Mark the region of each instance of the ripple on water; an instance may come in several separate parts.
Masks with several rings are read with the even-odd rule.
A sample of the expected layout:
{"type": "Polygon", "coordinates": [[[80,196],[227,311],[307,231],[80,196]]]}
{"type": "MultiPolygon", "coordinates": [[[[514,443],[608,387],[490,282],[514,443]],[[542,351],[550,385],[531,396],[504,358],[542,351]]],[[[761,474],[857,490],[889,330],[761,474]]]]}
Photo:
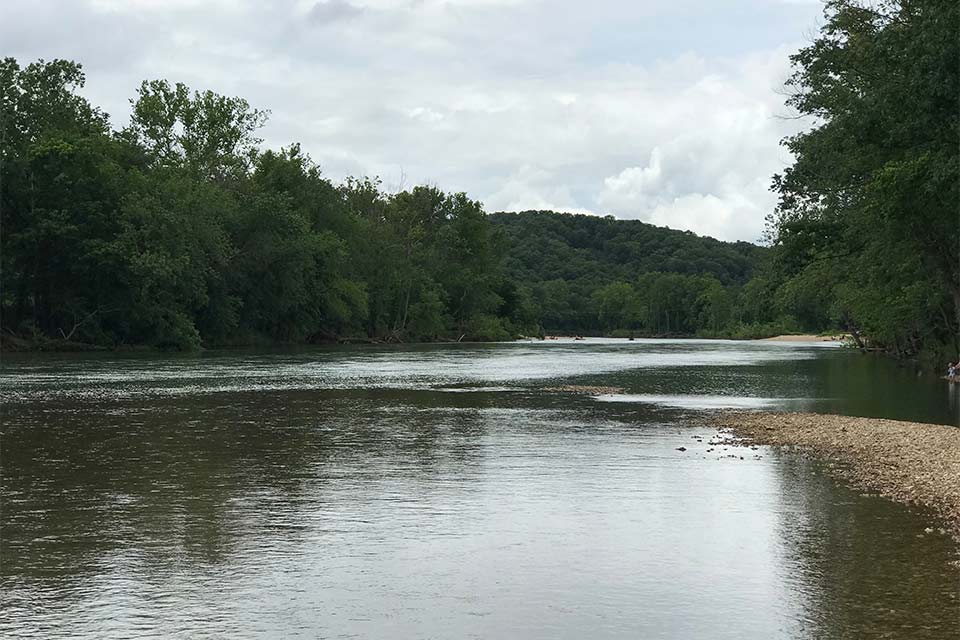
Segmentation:
{"type": "Polygon", "coordinates": [[[29,367],[4,362],[3,401],[15,387],[23,404],[5,408],[3,433],[0,637],[85,638],[170,637],[621,637],[738,639],[863,637],[942,638],[958,627],[955,573],[944,567],[952,549],[947,539],[925,532],[926,522],[903,507],[843,490],[805,458],[750,454],[725,443],[714,452],[716,431],[691,425],[683,409],[769,406],[798,401],[787,397],[916,400],[921,409],[937,401],[920,381],[874,375],[875,362],[834,349],[693,341],[588,341],[577,344],[454,346],[268,354],[225,354],[186,358],[143,356],[127,359],[39,358],[29,367]],[[561,385],[624,388],[633,394],[597,397],[540,391],[561,385]]]}
{"type": "Polygon", "coordinates": [[[321,351],[284,355],[216,356],[197,358],[138,360],[64,361],[11,367],[0,374],[4,402],[28,402],[35,399],[66,398],[96,402],[110,397],[127,398],[263,391],[436,388],[452,392],[454,386],[476,387],[475,391],[506,391],[507,383],[603,374],[640,369],[743,366],[750,367],[772,362],[815,358],[819,349],[718,341],[650,341],[607,341],[585,344],[514,344],[467,346],[456,349],[428,349],[367,351],[355,354],[321,351]]]}

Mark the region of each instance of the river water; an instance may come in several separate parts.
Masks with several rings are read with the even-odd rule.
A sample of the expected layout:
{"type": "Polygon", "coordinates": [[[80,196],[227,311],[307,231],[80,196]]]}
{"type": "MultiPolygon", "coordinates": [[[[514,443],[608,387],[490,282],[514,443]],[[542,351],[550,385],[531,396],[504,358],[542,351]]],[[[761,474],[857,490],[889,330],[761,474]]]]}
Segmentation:
{"type": "Polygon", "coordinates": [[[819,463],[795,455],[710,444],[716,432],[704,425],[702,409],[729,407],[811,410],[959,424],[957,393],[942,381],[916,377],[887,361],[828,345],[721,341],[589,340],[502,344],[339,348],[188,355],[4,356],[2,371],[2,511],[0,517],[0,636],[6,638],[759,638],[956,638],[960,629],[960,569],[951,566],[952,544],[927,514],[849,490],[831,480],[819,463]],[[548,390],[561,385],[622,386],[624,394],[589,396],[548,390]]]}

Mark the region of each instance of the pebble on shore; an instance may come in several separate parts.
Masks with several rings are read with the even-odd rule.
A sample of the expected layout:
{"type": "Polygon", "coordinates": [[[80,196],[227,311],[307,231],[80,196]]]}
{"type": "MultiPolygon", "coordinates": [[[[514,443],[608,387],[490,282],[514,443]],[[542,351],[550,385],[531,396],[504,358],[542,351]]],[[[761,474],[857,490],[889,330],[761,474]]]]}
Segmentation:
{"type": "Polygon", "coordinates": [[[858,488],[874,492],[901,503],[921,505],[931,508],[947,522],[956,540],[960,543],[960,428],[953,426],[845,416],[804,413],[724,412],[719,416],[717,425],[747,444],[795,447],[843,463],[836,468],[842,478],[858,488]]]}

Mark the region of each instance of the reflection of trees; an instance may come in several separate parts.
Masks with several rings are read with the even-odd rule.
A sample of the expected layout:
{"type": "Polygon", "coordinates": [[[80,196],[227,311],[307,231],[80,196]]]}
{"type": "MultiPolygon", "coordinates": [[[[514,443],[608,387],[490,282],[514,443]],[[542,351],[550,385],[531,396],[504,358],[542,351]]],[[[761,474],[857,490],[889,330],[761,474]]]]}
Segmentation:
{"type": "Polygon", "coordinates": [[[866,497],[840,486],[826,475],[818,463],[791,456],[780,458],[781,506],[778,510],[787,574],[784,578],[806,609],[803,616],[804,638],[947,638],[960,629],[960,571],[950,566],[954,547],[946,535],[923,535],[926,524],[904,507],[878,497],[866,497]]]}
{"type": "Polygon", "coordinates": [[[952,418],[950,423],[960,426],[960,385],[954,384],[948,384],[947,387],[948,401],[950,414],[952,418]]]}
{"type": "MultiPolygon", "coordinates": [[[[503,427],[513,437],[547,441],[580,430],[594,435],[610,421],[639,425],[674,423],[679,412],[650,406],[600,404],[586,397],[538,392],[534,389],[515,393],[448,393],[396,390],[305,391],[229,393],[91,403],[14,405],[4,410],[0,566],[6,604],[23,603],[42,582],[47,593],[85,595],[103,574],[161,582],[180,566],[191,576],[262,552],[298,553],[346,517],[391,516],[403,500],[443,504],[475,486],[490,435],[503,427]],[[532,429],[517,429],[511,420],[532,429]],[[131,576],[127,563],[137,563],[131,576]]],[[[807,638],[867,637],[893,631],[894,637],[937,638],[960,622],[956,597],[958,572],[948,570],[949,544],[939,537],[916,538],[924,526],[897,506],[841,490],[796,458],[781,465],[784,564],[790,572],[782,577],[805,605],[807,638]]],[[[676,382],[712,384],[713,367],[660,372],[676,382]]],[[[815,363],[776,363],[772,380],[794,375],[814,379],[815,363]]],[[[715,368],[722,373],[738,372],[746,385],[762,385],[765,367],[715,368]]],[[[70,607],[62,602],[44,602],[45,610],[70,607]]],[[[611,378],[599,376],[596,383],[611,384],[611,378]]]]}
{"type": "Polygon", "coordinates": [[[229,557],[239,544],[249,546],[251,535],[296,543],[306,529],[301,519],[324,507],[326,485],[341,482],[375,482],[380,475],[395,473],[430,474],[452,464],[462,467],[474,457],[483,422],[475,410],[485,402],[468,394],[444,394],[459,406],[430,406],[432,394],[391,391],[342,392],[296,391],[280,393],[213,394],[130,403],[12,406],[4,414],[2,484],[4,500],[0,573],[4,580],[33,581],[51,577],[72,579],[101,573],[118,554],[135,552],[141,561],[161,567],[189,563],[217,563],[229,557]]]}
{"type": "Polygon", "coordinates": [[[930,376],[918,376],[915,371],[880,354],[862,354],[838,353],[809,362],[806,366],[810,371],[817,398],[832,399],[836,411],[850,415],[950,424],[960,424],[960,417],[952,406],[947,385],[930,376]]]}

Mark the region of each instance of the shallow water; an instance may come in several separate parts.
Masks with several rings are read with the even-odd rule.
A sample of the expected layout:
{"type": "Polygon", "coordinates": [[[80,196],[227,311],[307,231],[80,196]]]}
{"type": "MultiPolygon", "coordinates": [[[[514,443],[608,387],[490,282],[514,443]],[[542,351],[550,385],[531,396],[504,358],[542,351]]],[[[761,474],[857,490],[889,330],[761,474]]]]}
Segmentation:
{"type": "Polygon", "coordinates": [[[828,345],[708,341],[590,341],[215,353],[181,356],[5,356],[3,361],[2,510],[0,514],[0,636],[41,638],[200,637],[832,638],[843,637],[947,638],[960,629],[960,571],[949,566],[953,546],[926,514],[838,487],[817,464],[795,456],[709,443],[715,432],[701,425],[699,409],[722,407],[791,408],[958,424],[957,399],[943,381],[918,378],[887,362],[828,345]],[[561,384],[624,387],[624,395],[594,397],[544,391],[561,384]]]}

